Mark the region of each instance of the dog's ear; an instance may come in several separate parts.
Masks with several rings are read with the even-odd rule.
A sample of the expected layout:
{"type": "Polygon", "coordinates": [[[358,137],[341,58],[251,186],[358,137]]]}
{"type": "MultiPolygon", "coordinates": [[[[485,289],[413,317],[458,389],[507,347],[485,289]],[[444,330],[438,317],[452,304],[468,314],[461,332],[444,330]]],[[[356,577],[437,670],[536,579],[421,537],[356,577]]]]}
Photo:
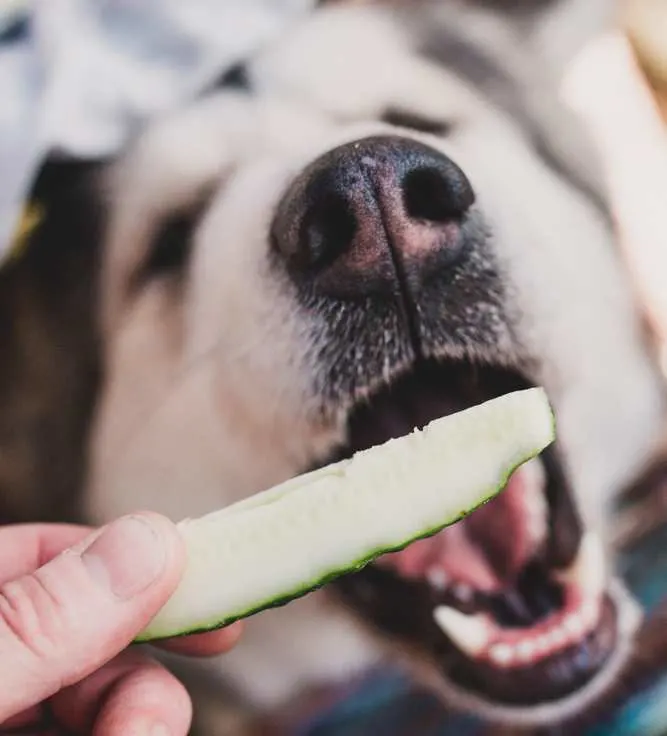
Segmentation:
{"type": "Polygon", "coordinates": [[[0,521],[74,519],[77,495],[85,471],[86,437],[99,378],[99,355],[96,302],[104,203],[96,187],[97,176],[105,162],[74,162],[50,160],[44,164],[28,199],[26,225],[21,236],[22,242],[0,270],[0,466],[0,521]]]}

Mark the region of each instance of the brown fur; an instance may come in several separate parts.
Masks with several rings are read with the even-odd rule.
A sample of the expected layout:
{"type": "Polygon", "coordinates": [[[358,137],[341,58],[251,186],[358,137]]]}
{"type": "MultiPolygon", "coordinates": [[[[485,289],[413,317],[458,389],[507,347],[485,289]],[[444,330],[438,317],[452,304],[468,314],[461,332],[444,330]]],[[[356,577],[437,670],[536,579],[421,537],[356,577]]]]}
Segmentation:
{"type": "Polygon", "coordinates": [[[0,522],[73,519],[77,517],[77,499],[85,469],[87,433],[99,375],[95,317],[89,308],[94,301],[96,270],[94,213],[81,214],[88,202],[79,172],[72,178],[73,169],[47,166],[33,190],[38,201],[47,200],[49,204],[42,221],[32,233],[20,258],[13,259],[0,273],[0,464],[0,522]]]}

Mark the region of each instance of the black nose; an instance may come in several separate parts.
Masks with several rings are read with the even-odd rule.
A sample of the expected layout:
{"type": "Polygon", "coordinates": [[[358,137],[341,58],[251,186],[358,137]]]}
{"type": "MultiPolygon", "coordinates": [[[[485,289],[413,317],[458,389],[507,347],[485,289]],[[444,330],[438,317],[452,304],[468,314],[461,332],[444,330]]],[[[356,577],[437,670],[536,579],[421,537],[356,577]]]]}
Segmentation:
{"type": "Polygon", "coordinates": [[[430,270],[450,266],[460,258],[466,247],[460,224],[475,199],[472,187],[462,170],[446,156],[427,145],[405,138],[392,136],[369,138],[344,145],[329,152],[309,165],[292,184],[281,201],[272,226],[272,240],[278,252],[285,258],[290,272],[295,279],[311,281],[317,290],[339,296],[357,296],[375,290],[389,290],[398,279],[407,280],[414,288],[430,270]]]}

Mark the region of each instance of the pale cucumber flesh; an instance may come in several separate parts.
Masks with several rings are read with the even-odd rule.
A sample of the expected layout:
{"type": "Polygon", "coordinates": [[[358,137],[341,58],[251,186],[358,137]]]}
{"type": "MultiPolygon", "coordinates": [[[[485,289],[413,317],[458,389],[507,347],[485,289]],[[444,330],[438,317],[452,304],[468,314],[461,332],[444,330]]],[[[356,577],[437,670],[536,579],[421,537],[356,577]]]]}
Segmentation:
{"type": "Polygon", "coordinates": [[[554,418],[547,397],[540,387],[512,393],[435,421],[420,431],[358,453],[354,457],[293,479],[243,501],[195,520],[187,520],[178,525],[186,543],[187,561],[185,572],[175,593],[138,639],[146,641],[213,629],[301,596],[341,575],[360,568],[382,554],[402,548],[415,540],[435,533],[468,514],[500,492],[515,469],[547,447],[555,438],[554,418]]]}

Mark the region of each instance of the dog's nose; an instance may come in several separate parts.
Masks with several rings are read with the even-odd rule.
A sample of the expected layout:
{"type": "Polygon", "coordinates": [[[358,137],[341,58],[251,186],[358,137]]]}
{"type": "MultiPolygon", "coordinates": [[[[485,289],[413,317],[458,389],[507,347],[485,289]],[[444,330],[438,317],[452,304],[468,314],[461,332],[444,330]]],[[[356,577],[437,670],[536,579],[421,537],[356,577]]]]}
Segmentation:
{"type": "Polygon", "coordinates": [[[392,290],[399,278],[415,289],[428,272],[449,267],[459,259],[466,246],[460,224],[474,201],[473,189],[463,171],[449,158],[427,145],[402,137],[387,136],[363,139],[334,149],[312,163],[291,185],[279,205],[272,225],[272,242],[285,260],[294,279],[310,282],[317,291],[338,296],[359,296],[370,292],[392,290]]]}

